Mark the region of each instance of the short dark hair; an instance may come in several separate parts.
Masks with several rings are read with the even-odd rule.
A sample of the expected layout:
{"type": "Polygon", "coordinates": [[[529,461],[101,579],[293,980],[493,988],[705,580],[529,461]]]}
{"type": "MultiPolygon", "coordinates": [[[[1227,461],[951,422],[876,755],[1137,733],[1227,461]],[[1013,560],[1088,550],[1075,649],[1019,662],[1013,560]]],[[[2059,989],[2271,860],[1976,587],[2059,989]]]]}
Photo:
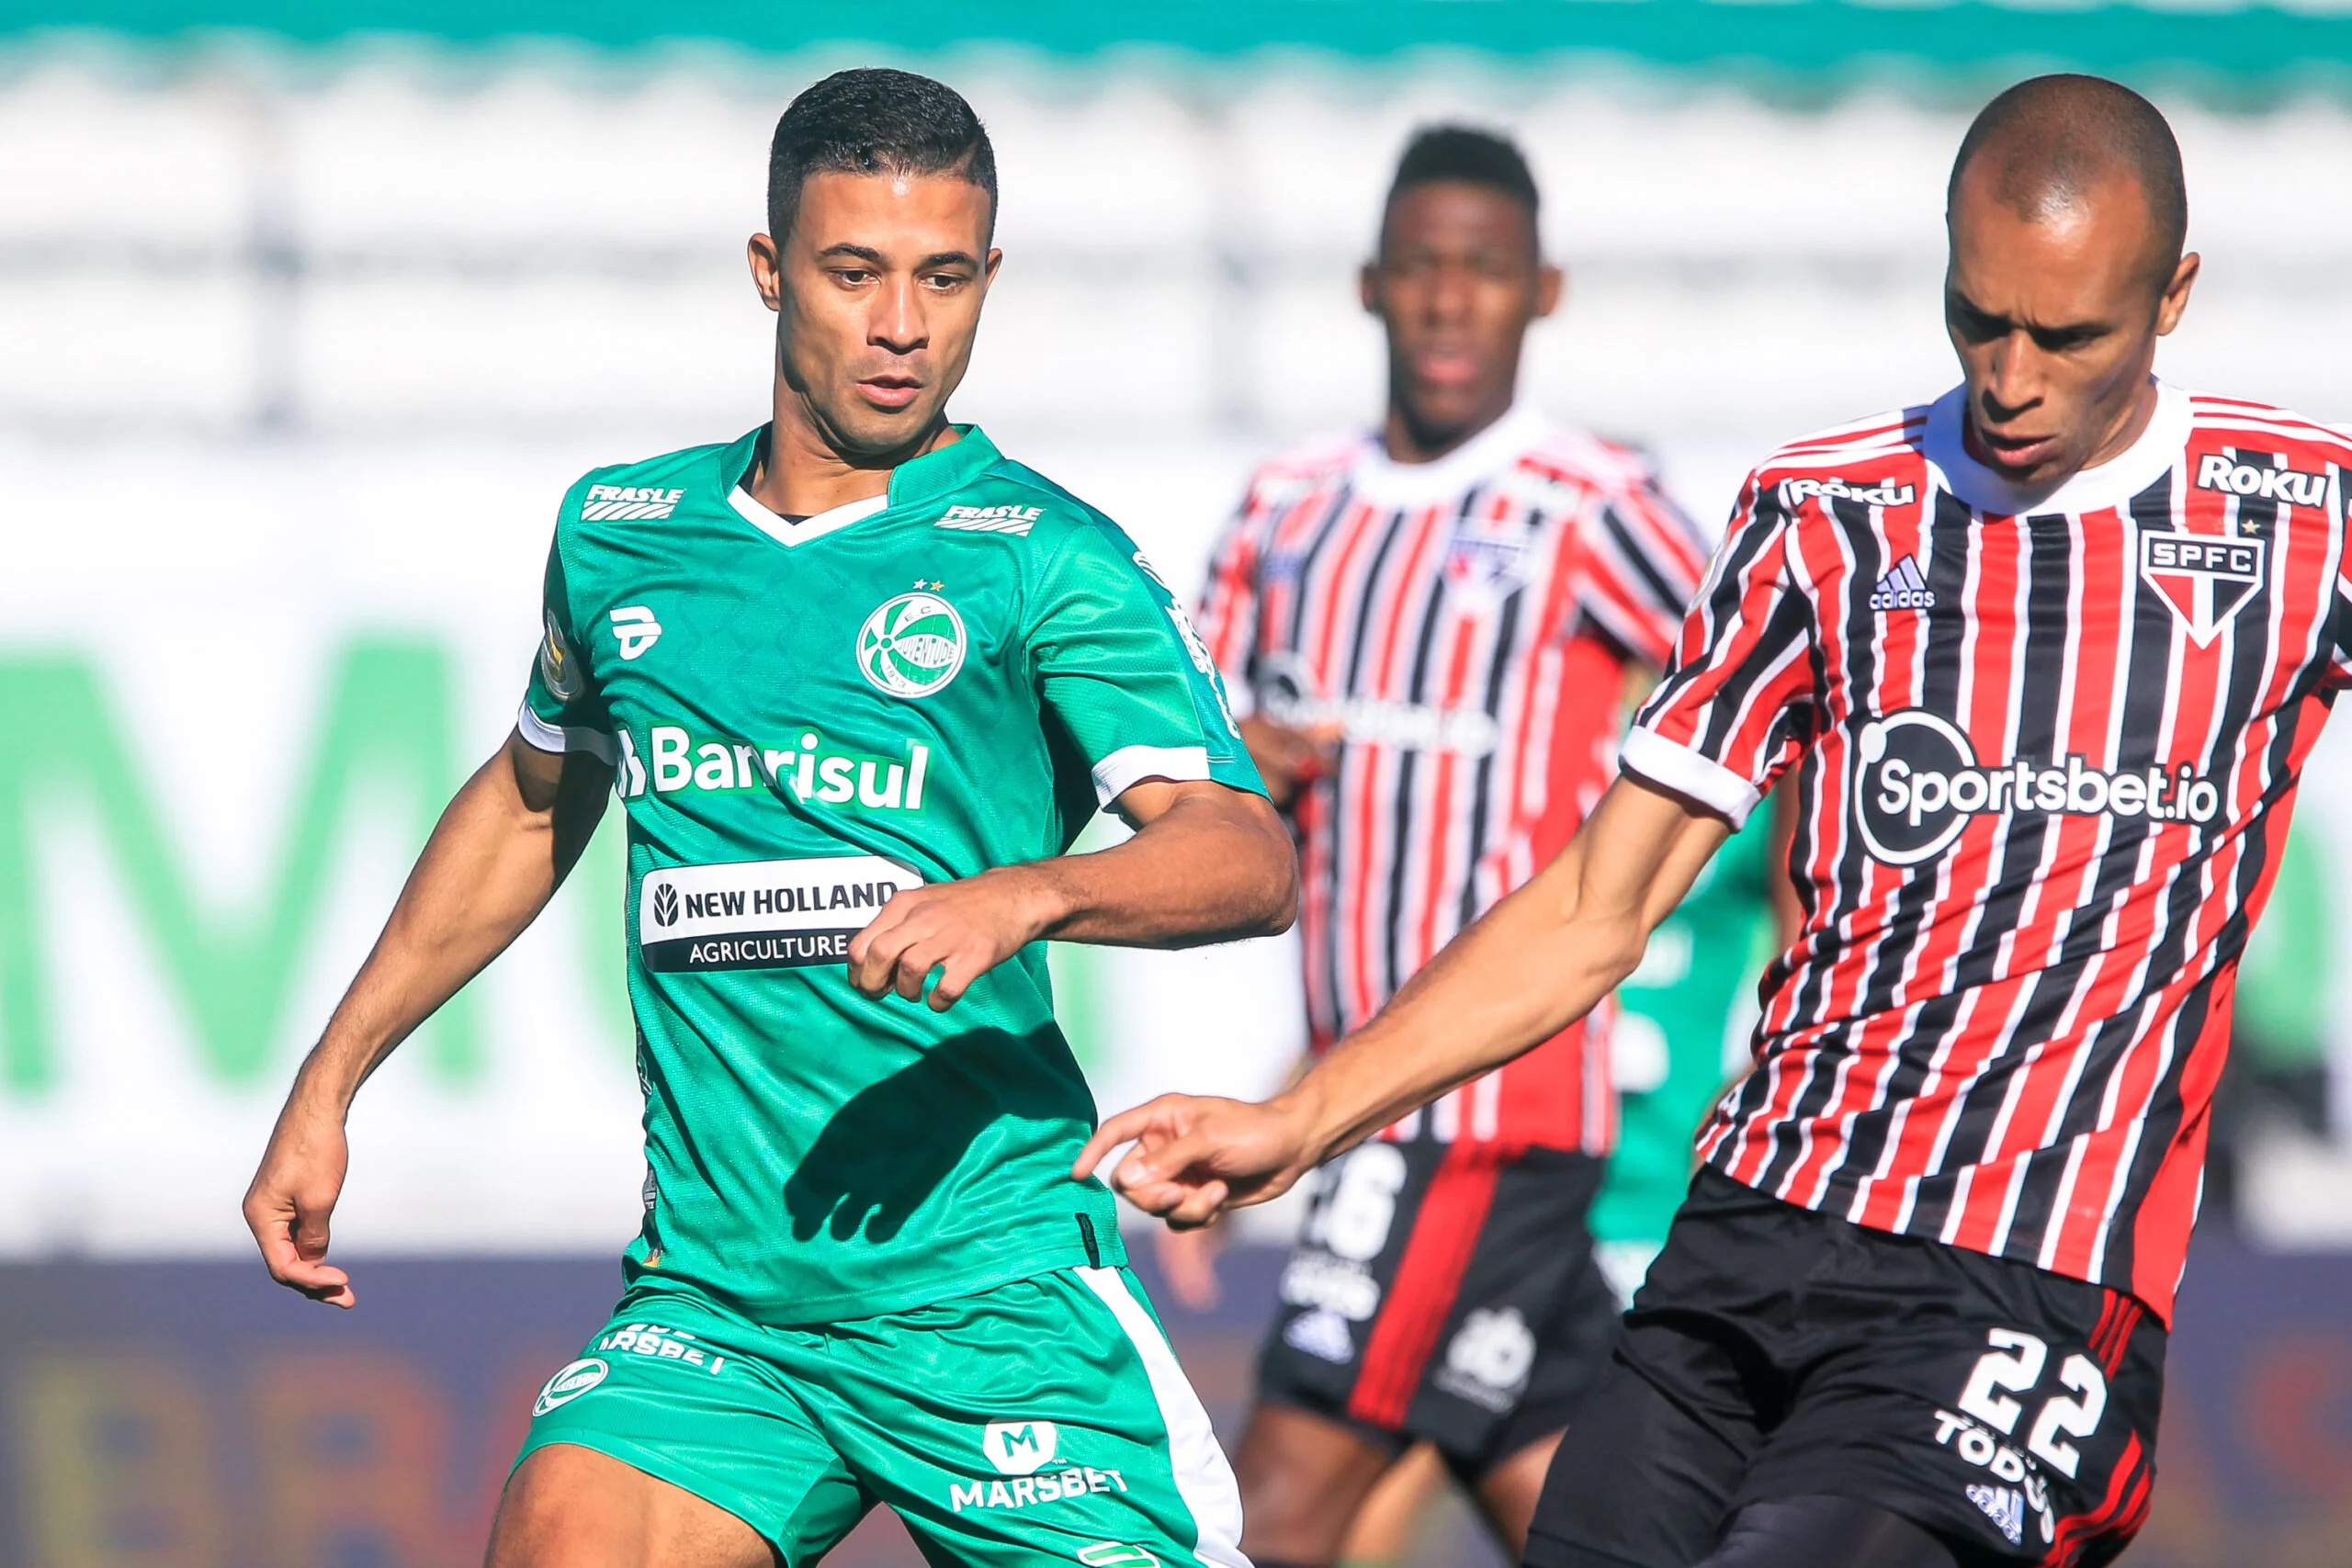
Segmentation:
{"type": "Polygon", "coordinates": [[[1461,183],[1495,190],[1521,204],[1532,223],[1539,211],[1539,192],[1525,159],[1513,141],[1495,131],[1461,124],[1439,124],[1417,129],[1402,153],[1384,205],[1384,231],[1387,214],[1405,192],[1418,186],[1437,183],[1461,183]]]}
{"type": "Polygon", "coordinates": [[[999,191],[992,146],[981,122],[963,96],[935,79],[889,68],[860,68],[835,73],[798,94],[779,119],[772,142],[768,187],[769,233],[780,247],[788,236],[805,183],[812,174],[830,172],[904,175],[953,174],[988,193],[991,239],[999,191]]]}
{"type": "Polygon", "coordinates": [[[2139,94],[2111,80],[2062,73],[2032,78],[2005,90],[1982,110],[1966,132],[1953,165],[1947,194],[1948,222],[1964,174],[1978,158],[1996,158],[1994,196],[2029,220],[2079,203],[2091,186],[2118,173],[2131,179],[2143,194],[2151,215],[2150,268],[2168,282],[2184,252],[2188,218],[2183,167],[2177,141],[2160,110],[2139,94]]]}

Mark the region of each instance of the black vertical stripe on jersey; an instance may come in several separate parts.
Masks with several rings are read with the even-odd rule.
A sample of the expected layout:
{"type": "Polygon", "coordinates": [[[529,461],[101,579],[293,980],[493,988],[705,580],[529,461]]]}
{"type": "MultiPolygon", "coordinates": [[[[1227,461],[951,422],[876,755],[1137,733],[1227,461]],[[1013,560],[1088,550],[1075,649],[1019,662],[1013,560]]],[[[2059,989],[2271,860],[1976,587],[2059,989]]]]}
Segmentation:
{"type": "Polygon", "coordinates": [[[1418,513],[1402,508],[1391,511],[1374,555],[1363,576],[1363,592],[1355,599],[1355,619],[1351,635],[1349,660],[1345,674],[1337,684],[1340,692],[1348,696],[1359,695],[1362,666],[1374,610],[1389,557],[1406,529],[1408,521],[1418,513]]]}
{"type": "MultiPolygon", "coordinates": [[[[2022,672],[2010,704],[2016,716],[2016,756],[2039,761],[2055,755],[2062,728],[2059,673],[2072,654],[2075,633],[2070,605],[2075,572],[2075,543],[2070,520],[2062,513],[2009,519],[2023,534],[2025,604],[2019,630],[2023,640],[2022,672]]],[[[1915,1234],[1939,1234],[1946,1222],[1958,1183],[1944,1171],[1976,1159],[1999,1114],[2022,1052],[2034,1038],[2046,1038],[2064,1005],[2049,999],[2047,975],[2029,981],[2014,1033],[1983,1067],[1982,1076],[1962,1089],[1950,1116],[1951,1124],[1934,1174],[1920,1182],[1908,1228],[1915,1234]]],[[[1991,908],[1979,928],[1995,934],[2018,928],[2034,874],[2063,814],[2013,813],[1994,873],[2006,874],[2012,863],[2025,869],[2013,894],[2000,901],[2005,923],[1996,929],[1991,908]]],[[[1969,516],[1965,507],[1951,500],[1957,516],[1969,516]]],[[[1986,963],[1998,961],[1996,945],[1986,963]]]]}
{"type": "MultiPolygon", "coordinates": [[[[1875,693],[1883,640],[1881,615],[1869,604],[1879,578],[1892,567],[1887,547],[1874,523],[1871,506],[1838,498],[1826,502],[1829,518],[1849,558],[1842,562],[1837,581],[1843,594],[1841,636],[1854,654],[1848,666],[1856,672],[1856,694],[1875,693]]],[[[1758,1176],[1759,1189],[1778,1193],[1804,1155],[1803,1133],[1815,1118],[1826,1112],[1847,1089],[1848,1076],[1833,1070],[1812,1074],[1791,1100],[1782,1127],[1776,1129],[1770,1160],[1758,1176]]],[[[1908,886],[1898,897],[1898,913],[1893,928],[1877,944],[1877,953],[1855,1014],[1863,1019],[1885,1008],[1892,984],[1883,976],[1896,972],[1911,944],[1902,927],[1917,925],[1916,910],[1931,900],[1908,886]]],[[[1816,1043],[1822,1054],[1815,1060],[1826,1066],[1851,1056],[1852,1022],[1841,1020],[1816,1043]]],[[[1864,724],[1881,716],[1874,702],[1859,702],[1855,715],[1864,724]]],[[[1849,781],[1847,807],[1854,810],[1849,781]]],[[[1910,615],[1921,612],[1895,611],[1886,615],[1910,615]]],[[[1862,853],[1858,842],[1849,853],[1862,853]]]]}
{"type": "MultiPolygon", "coordinates": [[[[1703,589],[1692,611],[1702,615],[1706,635],[1698,659],[1689,664],[1677,658],[1644,708],[1644,716],[1663,707],[1672,695],[1716,667],[1710,657],[1719,647],[1726,626],[1738,620],[1747,592],[1748,575],[1759,557],[1779,539],[1786,520],[1775,491],[1760,491],[1754,495],[1754,521],[1735,532],[1724,544],[1712,591],[1703,589]]],[[[1752,652],[1746,663],[1755,662],[1752,652]]]]}
{"type": "MultiPolygon", "coordinates": [[[[2150,1004],[2143,989],[2135,1007],[2098,1019],[2084,1033],[2084,1066],[2061,1121],[2061,1132],[2030,1159],[2011,1224],[2012,1248],[2028,1256],[2038,1254],[2042,1237],[2058,1213],[2073,1136],[2095,1130],[2108,1084],[2126,1058],[2150,1004]]],[[[2135,540],[2124,564],[2130,598],[2118,634],[2129,640],[2117,649],[2117,747],[2113,757],[2094,759],[2101,767],[2143,773],[2154,761],[2171,699],[2170,665],[2179,629],[2168,613],[2160,619],[2142,614],[2154,591],[2138,570],[2135,540]]],[[[2142,852],[2155,826],[2143,812],[2132,817],[2108,816],[2108,845],[2092,870],[2089,893],[2065,918],[2060,944],[2063,962],[2070,976],[2086,976],[2105,946],[2105,923],[2137,882],[2142,852]]],[[[2172,486],[2168,479],[2150,487],[2129,502],[2123,512],[2140,530],[2168,531],[2172,521],[2172,486]]],[[[2171,972],[2150,965],[2151,978],[2171,972]]]]}
{"type": "MultiPolygon", "coordinates": [[[[1460,908],[1460,925],[1465,927],[1478,915],[1477,865],[1486,850],[1491,803],[1494,754],[1491,750],[1474,764],[1468,854],[1460,908]]],[[[1523,585],[1506,597],[1501,606],[1484,692],[1484,710],[1499,724],[1501,694],[1507,679],[1527,592],[1523,585]]]]}
{"type": "MultiPolygon", "coordinates": [[[[1414,793],[1420,758],[1419,748],[1400,747],[1391,807],[1391,857],[1385,913],[1382,925],[1383,993],[1391,996],[1407,979],[1400,950],[1405,923],[1405,889],[1408,870],[1417,855],[1434,859],[1430,846],[1419,844],[1413,829],[1418,813],[1414,793]]],[[[1451,592],[1447,575],[1441,561],[1414,634],[1412,658],[1407,691],[1408,702],[1419,707],[1425,699],[1432,649],[1451,592]]],[[[1465,494],[1451,525],[1458,530],[1486,487],[1475,486],[1465,494]]],[[[1444,823],[1432,824],[1442,836],[1444,823]]]]}
{"type": "MultiPolygon", "coordinates": [[[[2231,908],[2214,944],[2215,974],[2196,987],[2195,1009],[2185,1007],[2172,1024],[2174,1051],[2155,1089],[2108,1245],[2105,1277],[2127,1281],[2132,1276],[2137,1213],[2154,1171],[2180,1129],[2186,1103],[2178,1091],[2206,1020],[2217,977],[2235,964],[2253,929],[2250,903],[2278,847],[2272,815],[2293,788],[2289,769],[2308,696],[2320,683],[2324,669],[2307,662],[2278,710],[2273,734],[2258,758],[2247,757],[2240,767],[2261,766],[2267,781],[2249,818],[2233,882],[2231,908]]],[[[2232,655],[2227,701],[2222,705],[2223,735],[2235,735],[2253,719],[2272,660],[2270,621],[2277,570],[2284,564],[2278,503],[2241,496],[2234,500],[2239,532],[2254,531],[2271,539],[2273,574],[2248,594],[2221,633],[2232,655]]],[[[2203,828],[2183,827],[2200,835],[2199,850],[2182,865],[2172,900],[2175,930],[2166,931],[2163,953],[2151,955],[2151,976],[2175,973],[2189,954],[2189,930],[2200,902],[2193,897],[2216,846],[2203,828]]],[[[2238,780],[2233,773],[2222,784],[2224,801],[2232,797],[2238,780]]]]}
{"type": "MultiPolygon", "coordinates": [[[[1311,605],[1320,601],[1318,593],[1310,592],[1325,548],[1340,535],[1339,521],[1347,515],[1353,503],[1352,484],[1342,482],[1312,530],[1306,547],[1299,555],[1285,645],[1294,650],[1305,648],[1305,623],[1311,605]]],[[[1317,964],[1323,972],[1324,996],[1329,998],[1329,1017],[1317,1020],[1312,1017],[1313,1005],[1309,992],[1310,1025],[1327,1028],[1334,1041],[1343,1030],[1346,1006],[1340,968],[1340,942],[1325,942],[1320,953],[1305,954],[1305,962],[1317,964]]],[[[1343,748],[1330,774],[1315,784],[1317,808],[1328,814],[1338,810],[1340,771],[1346,764],[1343,748]]],[[[1339,835],[1333,834],[1333,885],[1336,889],[1339,835]]],[[[1336,920],[1339,914],[1335,891],[1330,919],[1336,920]]]]}
{"type": "MultiPolygon", "coordinates": [[[[1962,705],[1969,625],[1966,593],[1972,557],[1981,545],[1981,535],[1965,513],[1955,519],[1939,506],[1921,517],[1928,583],[1934,607],[1924,611],[1883,611],[1888,617],[1915,614],[1926,623],[1919,682],[1922,706],[1966,729],[1962,705]]],[[[1896,897],[1894,913],[1865,979],[1858,1011],[1868,1017],[1895,1011],[1895,990],[1927,933],[1927,920],[1941,893],[1938,863],[1911,866],[1896,897]]],[[[1883,1080],[1878,1104],[1911,1101],[1924,1088],[1937,1053],[1956,1028],[1966,992],[1951,987],[1924,1000],[1914,1021],[1894,1044],[1895,1060],[1883,1080]]],[[[1830,1185],[1835,1209],[1850,1202],[1860,1182],[1876,1169],[1895,1127],[1893,1117],[1862,1121],[1841,1156],[1830,1185]]],[[[1855,598],[1866,608],[1879,572],[1857,570],[1853,580],[1855,598]]]]}
{"type": "Polygon", "coordinates": [[[1607,504],[1601,509],[1600,519],[1603,532],[1648,592],[1656,606],[1669,613],[1684,608],[1675,588],[1653,564],[1648,551],[1642,547],[1614,504],[1607,504]]]}
{"type": "MultiPolygon", "coordinates": [[[[1351,697],[1358,694],[1358,682],[1375,599],[1379,592],[1387,560],[1410,513],[1401,509],[1389,511],[1378,543],[1361,578],[1364,591],[1353,600],[1355,612],[1345,673],[1332,682],[1337,696],[1351,697]]],[[[1337,778],[1332,797],[1335,813],[1342,808],[1351,781],[1361,777],[1363,788],[1374,791],[1383,767],[1382,748],[1369,748],[1342,739],[1337,750],[1337,778]]],[[[1360,876],[1352,876],[1347,851],[1351,838],[1343,829],[1332,835],[1332,878],[1335,919],[1338,915],[1339,891],[1353,883],[1370,893],[1372,866],[1365,864],[1360,876]]],[[[1345,1032],[1365,1021],[1351,1014],[1348,990],[1336,986],[1332,994],[1337,1032],[1345,1032]]],[[[1322,596],[1336,608],[1340,604],[1336,576],[1332,593],[1322,596]]],[[[1336,977],[1336,953],[1351,945],[1343,942],[1333,944],[1336,977]]],[[[1369,857],[1370,844],[1361,844],[1358,852],[1369,857]]],[[[1334,573],[1342,568],[1335,561],[1334,573]]]]}

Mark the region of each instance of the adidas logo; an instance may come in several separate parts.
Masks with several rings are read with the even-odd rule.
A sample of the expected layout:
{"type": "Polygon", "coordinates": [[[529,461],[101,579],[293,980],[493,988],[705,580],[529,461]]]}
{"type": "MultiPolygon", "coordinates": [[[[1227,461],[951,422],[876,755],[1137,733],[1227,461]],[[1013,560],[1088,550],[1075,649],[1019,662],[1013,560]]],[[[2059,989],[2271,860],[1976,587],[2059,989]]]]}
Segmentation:
{"type": "Polygon", "coordinates": [[[2021,1543],[2026,1504],[2021,1494],[2014,1488],[1971,1483],[1966,1488],[1966,1495],[2001,1531],[2005,1538],[2013,1545],[2021,1543]]]}
{"type": "Polygon", "coordinates": [[[933,526],[956,530],[1026,536],[1042,514],[1042,507],[1004,504],[987,507],[955,505],[934,522],[933,526]]]}
{"type": "Polygon", "coordinates": [[[590,485],[580,513],[582,520],[662,519],[670,517],[684,494],[684,490],[590,485]]]}
{"type": "Polygon", "coordinates": [[[1355,1359],[1355,1348],[1346,1321],[1329,1307],[1317,1307],[1296,1317],[1286,1326],[1283,1337],[1286,1343],[1302,1352],[1336,1364],[1345,1364],[1355,1359]]]}
{"type": "Polygon", "coordinates": [[[1933,608],[1937,601],[1928,585],[1915,558],[1907,555],[1879,579],[1868,602],[1870,608],[1875,611],[1905,609],[1921,610],[1933,608]]]}

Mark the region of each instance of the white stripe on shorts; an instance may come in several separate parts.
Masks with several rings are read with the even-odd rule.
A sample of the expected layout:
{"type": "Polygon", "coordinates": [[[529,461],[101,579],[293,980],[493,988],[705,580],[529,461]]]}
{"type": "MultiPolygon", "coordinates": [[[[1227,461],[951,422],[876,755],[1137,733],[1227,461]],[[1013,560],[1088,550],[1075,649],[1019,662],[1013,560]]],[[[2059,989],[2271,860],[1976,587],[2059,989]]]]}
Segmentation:
{"type": "Polygon", "coordinates": [[[1238,1545],[1243,1519],[1238,1484],[1202,1404],[1156,1323],[1129,1292],[1119,1269],[1079,1267],[1074,1271],[1110,1308],[1143,1361],[1169,1438],[1170,1464],[1175,1488],[1195,1524],[1197,1558],[1213,1568],[1251,1568],[1238,1545]]]}

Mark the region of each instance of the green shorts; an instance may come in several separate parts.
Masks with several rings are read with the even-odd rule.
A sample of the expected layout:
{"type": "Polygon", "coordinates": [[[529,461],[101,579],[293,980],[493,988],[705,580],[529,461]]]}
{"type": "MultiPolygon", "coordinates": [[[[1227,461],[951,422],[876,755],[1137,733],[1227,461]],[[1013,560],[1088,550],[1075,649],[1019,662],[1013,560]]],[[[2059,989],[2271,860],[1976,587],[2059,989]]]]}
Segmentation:
{"type": "Polygon", "coordinates": [[[551,1443],[585,1446],[686,1490],[743,1519],[774,1545],[788,1568],[817,1562],[878,1502],[893,1507],[933,1563],[1078,1562],[1091,1568],[1242,1568],[1238,1490],[1204,1414],[1137,1284],[1125,1269],[1078,1267],[915,1310],[808,1329],[763,1327],[676,1284],[639,1285],[625,1297],[610,1324],[542,1388],[520,1459],[551,1443]]]}

